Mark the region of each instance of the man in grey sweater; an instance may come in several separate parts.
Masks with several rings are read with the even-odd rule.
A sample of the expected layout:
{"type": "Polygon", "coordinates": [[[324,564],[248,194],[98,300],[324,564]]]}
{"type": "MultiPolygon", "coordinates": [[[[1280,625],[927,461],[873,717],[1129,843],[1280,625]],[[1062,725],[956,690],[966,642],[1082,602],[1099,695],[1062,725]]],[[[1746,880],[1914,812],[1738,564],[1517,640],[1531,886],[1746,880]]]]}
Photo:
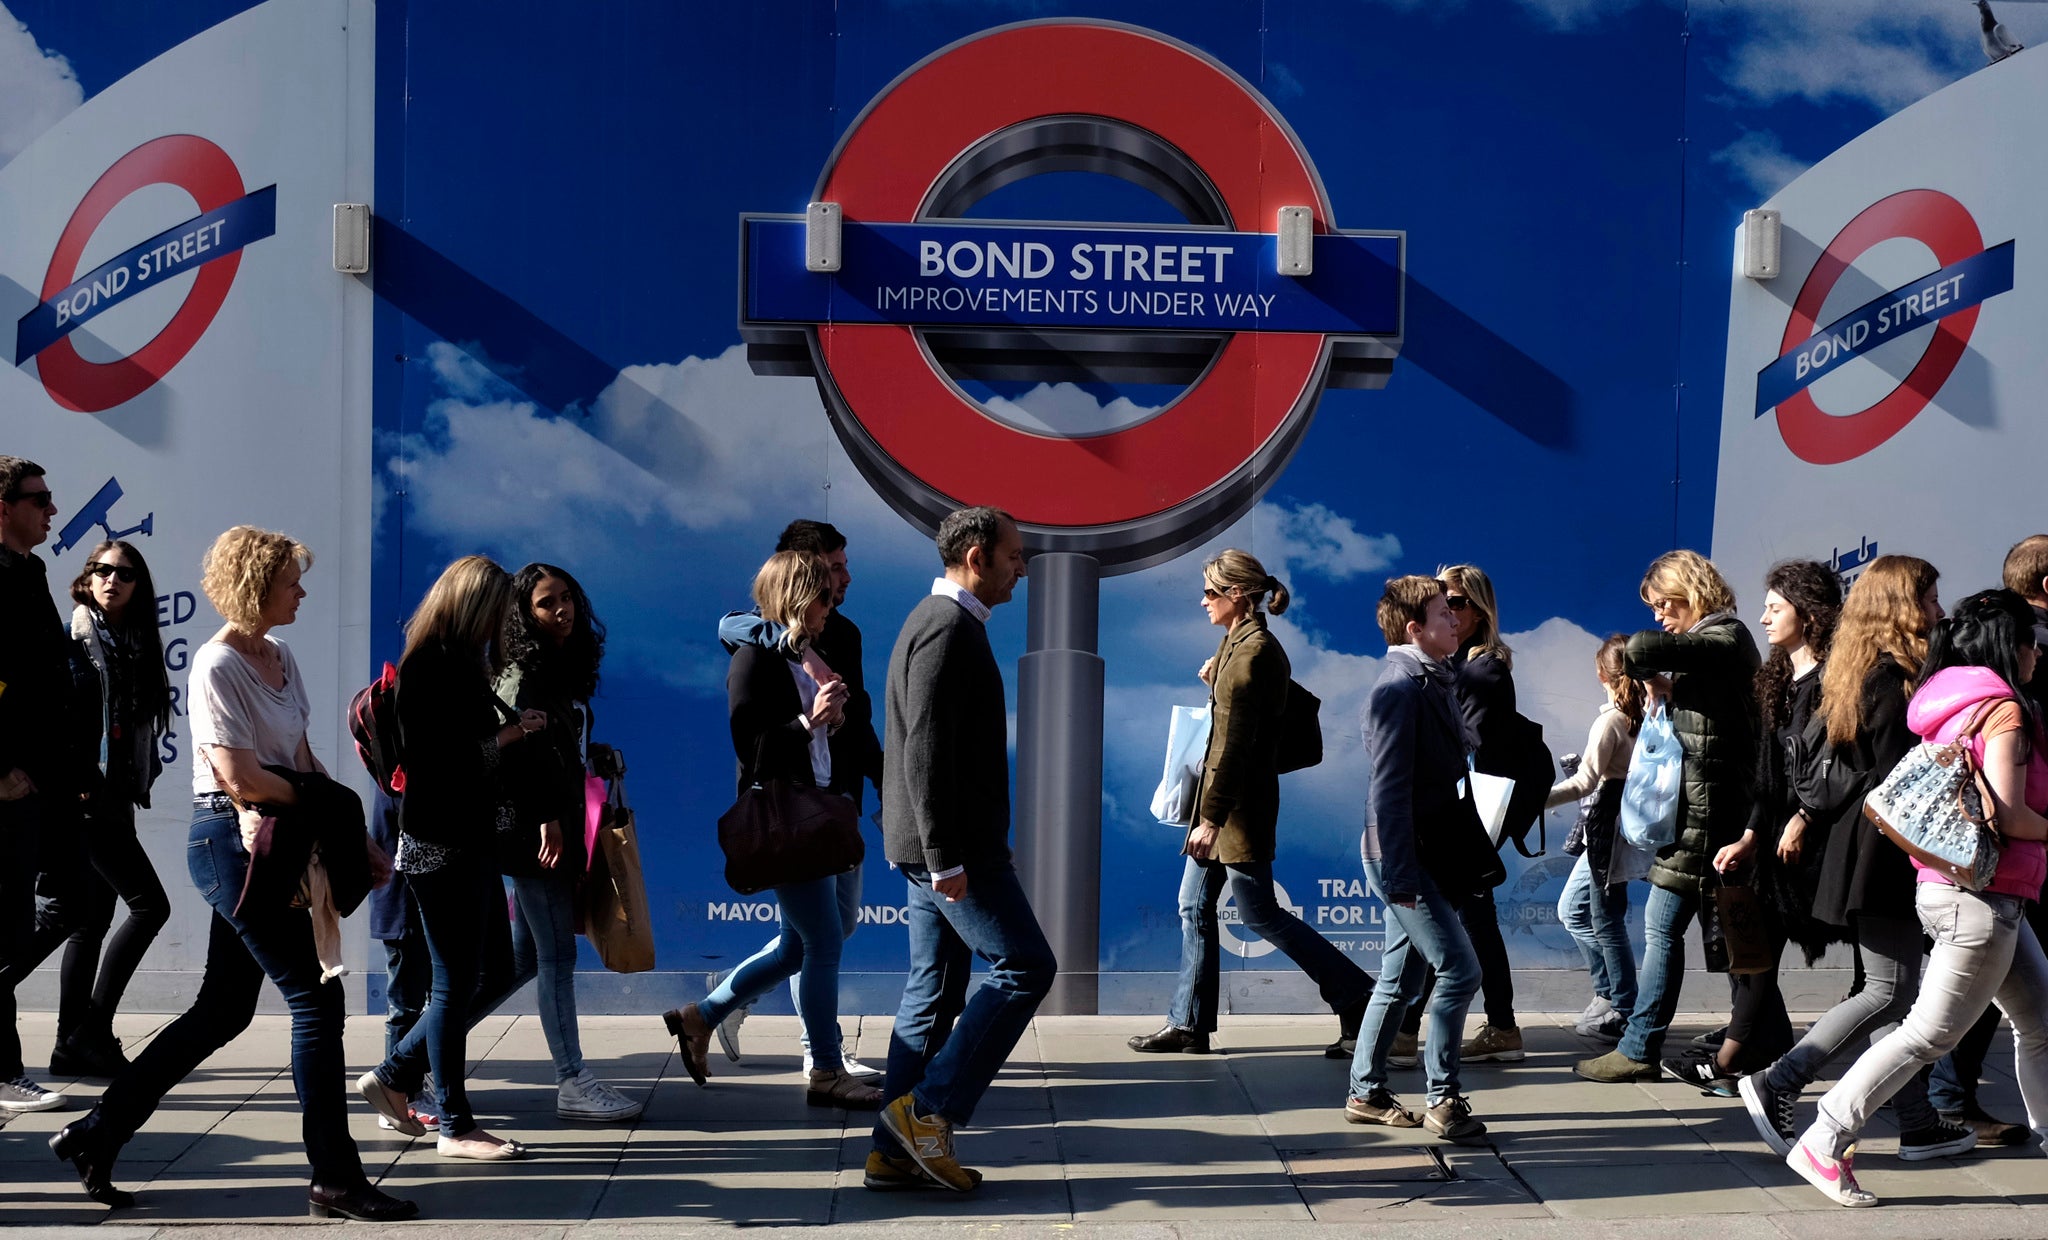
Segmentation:
{"type": "Polygon", "coordinates": [[[910,970],[893,1029],[881,1112],[864,1178],[865,1186],[882,1191],[938,1186],[965,1193],[980,1185],[980,1173],[961,1166],[954,1154],[952,1127],[966,1122],[1046,994],[1058,967],[1011,863],[1007,715],[1003,677],[984,628],[993,607],[1008,601],[1025,570],[1021,535],[1009,514],[985,506],[953,512],[941,523],[936,539],[945,572],[907,619],[892,652],[885,688],[887,762],[882,790],[885,855],[905,877],[910,970]],[[966,988],[974,955],[991,967],[970,999],[966,988]]]}

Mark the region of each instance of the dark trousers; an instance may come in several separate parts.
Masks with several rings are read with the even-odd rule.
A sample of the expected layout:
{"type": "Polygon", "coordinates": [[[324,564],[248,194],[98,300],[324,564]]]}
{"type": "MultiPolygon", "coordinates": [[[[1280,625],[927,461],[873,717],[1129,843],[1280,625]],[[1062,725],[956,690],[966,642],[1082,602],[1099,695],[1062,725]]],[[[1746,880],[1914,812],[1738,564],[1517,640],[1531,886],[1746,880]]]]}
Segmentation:
{"type": "Polygon", "coordinates": [[[387,960],[385,1046],[388,1059],[417,1021],[429,1001],[432,979],[432,964],[417,904],[408,891],[406,898],[404,933],[402,937],[383,941],[387,960]]]}
{"type": "MultiPolygon", "coordinates": [[[[906,881],[906,923],[909,941],[909,975],[892,1033],[884,1094],[888,1100],[913,1093],[917,1113],[941,1115],[956,1124],[968,1123],[979,1100],[1024,1032],[1055,978],[1057,963],[1010,863],[968,867],[968,891],[954,902],[932,892],[929,872],[917,866],[900,866],[906,881]],[[970,998],[967,991],[972,959],[977,955],[989,965],[988,974],[970,998]]],[[[894,1153],[897,1143],[878,1123],[873,1135],[876,1148],[894,1153]]]]}
{"type": "Polygon", "coordinates": [[[205,970],[194,1005],[156,1036],[104,1093],[97,1109],[113,1143],[125,1143],[153,1113],[167,1092],[250,1024],[266,974],[285,998],[292,1017],[291,1064],[302,1121],[302,1133],[315,1185],[343,1191],[367,1183],[348,1125],[346,1062],[342,1039],[345,1011],[343,987],[322,981],[309,912],[288,907],[246,908],[235,914],[248,864],[233,813],[196,810],[187,847],[188,870],[195,886],[213,909],[205,970]]]}
{"type": "Polygon", "coordinates": [[[36,932],[36,880],[46,850],[45,839],[48,829],[43,797],[34,793],[13,802],[0,802],[0,1080],[13,1080],[25,1071],[18,1029],[14,993],[17,986],[48,954],[51,948],[38,948],[36,932]]]}
{"type": "Polygon", "coordinates": [[[409,1096],[420,1091],[425,1074],[431,1070],[438,1090],[442,1133],[458,1138],[478,1128],[466,1095],[466,1036],[470,1026],[509,997],[513,972],[508,906],[502,879],[493,861],[461,850],[432,872],[407,875],[430,955],[432,979],[428,1001],[420,1016],[375,1072],[384,1084],[409,1096]]]}
{"type": "MultiPolygon", "coordinates": [[[[1518,1027],[1514,1011],[1514,993],[1512,972],[1500,926],[1494,893],[1490,891],[1468,897],[1460,906],[1457,913],[1481,968],[1481,996],[1487,1023],[1495,1028],[1514,1029],[1518,1027]]],[[[1411,1004],[1402,1020],[1401,1032],[1411,1035],[1419,1033],[1421,1021],[1434,989],[1435,975],[1432,969],[1425,979],[1418,1002],[1411,1004]]],[[[1454,1031],[1453,1036],[1463,1037],[1461,1033],[1454,1031]]]]}
{"type": "Polygon", "coordinates": [[[68,883],[44,886],[55,893],[39,902],[36,935],[42,957],[58,942],[63,943],[57,1029],[58,1042],[77,1036],[111,1036],[111,1022],[126,989],[147,950],[170,917],[170,899],[136,833],[134,804],[111,800],[105,805],[91,804],[81,815],[79,836],[86,861],[68,883]],[[127,916],[109,938],[117,899],[127,907],[127,916]]]}
{"type": "Polygon", "coordinates": [[[1779,979],[1780,962],[1788,941],[1774,925],[1769,931],[1772,965],[1766,972],[1730,975],[1732,1006],[1726,1037],[1740,1044],[1736,1062],[1727,1066],[1738,1072],[1762,1071],[1793,1047],[1796,1040],[1785,1005],[1779,979]]]}

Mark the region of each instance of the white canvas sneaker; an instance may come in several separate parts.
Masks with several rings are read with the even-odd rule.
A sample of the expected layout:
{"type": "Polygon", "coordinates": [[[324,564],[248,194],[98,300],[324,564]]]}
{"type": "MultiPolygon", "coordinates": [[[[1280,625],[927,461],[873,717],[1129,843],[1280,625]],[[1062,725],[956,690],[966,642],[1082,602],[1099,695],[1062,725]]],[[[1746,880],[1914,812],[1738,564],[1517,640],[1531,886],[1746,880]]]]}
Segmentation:
{"type": "Polygon", "coordinates": [[[558,1086],[557,1116],[561,1119],[596,1122],[621,1122],[637,1118],[643,1112],[644,1103],[627,1097],[595,1078],[590,1070],[586,1069],[558,1086]]]}
{"type": "Polygon", "coordinates": [[[63,1093],[45,1089],[24,1074],[12,1080],[0,1084],[0,1111],[12,1113],[26,1113],[62,1109],[69,1102],[63,1093]]]}

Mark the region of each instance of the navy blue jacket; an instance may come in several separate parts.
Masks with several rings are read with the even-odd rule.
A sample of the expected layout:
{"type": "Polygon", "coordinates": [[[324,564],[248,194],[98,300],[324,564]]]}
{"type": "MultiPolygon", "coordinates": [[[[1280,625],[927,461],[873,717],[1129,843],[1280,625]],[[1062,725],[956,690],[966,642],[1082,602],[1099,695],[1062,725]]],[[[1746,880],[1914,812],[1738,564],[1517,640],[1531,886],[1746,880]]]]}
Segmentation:
{"type": "Polygon", "coordinates": [[[1407,899],[1432,888],[1457,901],[1490,885],[1484,872],[1500,863],[1486,836],[1469,788],[1466,728],[1445,669],[1433,675],[1413,649],[1399,646],[1391,651],[1365,706],[1364,732],[1371,772],[1362,852],[1366,860],[1379,862],[1385,898],[1407,899]]]}

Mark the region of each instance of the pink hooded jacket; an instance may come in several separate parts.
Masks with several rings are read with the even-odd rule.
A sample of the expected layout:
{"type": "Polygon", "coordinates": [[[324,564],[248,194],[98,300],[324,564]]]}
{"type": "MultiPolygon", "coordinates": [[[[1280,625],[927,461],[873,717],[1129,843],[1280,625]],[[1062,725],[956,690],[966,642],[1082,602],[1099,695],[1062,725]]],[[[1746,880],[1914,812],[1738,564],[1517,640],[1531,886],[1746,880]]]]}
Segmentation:
{"type": "MultiPolygon", "coordinates": [[[[1988,668],[1971,666],[1945,668],[1928,679],[1911,698],[1907,714],[1908,728],[1928,742],[1946,743],[1958,736],[1971,721],[1980,702],[2014,697],[2016,692],[1988,668]]],[[[2015,896],[2036,901],[2041,898],[2044,879],[2048,879],[2048,845],[2041,841],[2007,839],[1997,871],[1986,893],[2015,896]]],[[[2024,795],[2027,806],[2039,812],[2048,811],[2048,757],[2044,757],[2042,738],[2037,734],[2030,738],[2024,795]]],[[[1915,862],[1919,881],[1953,885],[1948,878],[1915,862]]],[[[1981,730],[1972,740],[1973,754],[1981,766],[1987,737],[1981,730]]]]}

